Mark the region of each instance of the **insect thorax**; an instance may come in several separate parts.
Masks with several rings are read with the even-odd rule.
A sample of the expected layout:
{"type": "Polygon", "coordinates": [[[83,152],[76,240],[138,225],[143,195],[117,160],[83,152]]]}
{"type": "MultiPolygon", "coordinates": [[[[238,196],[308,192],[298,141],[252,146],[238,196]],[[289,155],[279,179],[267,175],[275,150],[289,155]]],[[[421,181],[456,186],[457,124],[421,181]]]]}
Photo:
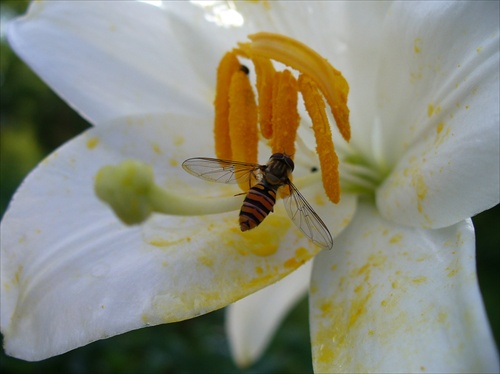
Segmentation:
{"type": "Polygon", "coordinates": [[[272,186],[275,188],[281,186],[287,182],[292,171],[290,167],[286,163],[281,160],[277,159],[270,159],[268,163],[266,168],[264,180],[270,187],[272,186]]]}

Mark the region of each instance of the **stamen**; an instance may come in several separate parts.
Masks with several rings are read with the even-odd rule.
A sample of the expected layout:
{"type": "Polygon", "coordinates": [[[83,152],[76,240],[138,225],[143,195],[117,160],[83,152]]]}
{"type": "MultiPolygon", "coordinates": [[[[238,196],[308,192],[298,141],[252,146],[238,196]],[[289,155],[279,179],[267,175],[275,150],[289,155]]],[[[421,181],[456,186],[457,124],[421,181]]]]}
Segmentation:
{"type": "Polygon", "coordinates": [[[272,126],[272,114],[273,92],[273,81],[276,73],[272,63],[269,59],[260,57],[253,57],[252,61],[254,65],[256,74],[256,85],[258,94],[260,131],[264,138],[269,139],[271,138],[273,133],[272,126]]]}
{"type": "Polygon", "coordinates": [[[322,172],[322,176],[323,186],[328,197],[334,203],[338,203],[340,199],[340,182],[338,169],[339,163],[338,157],[335,151],[332,139],[332,135],[325,109],[325,104],[314,82],[308,77],[301,73],[298,80],[298,85],[303,98],[306,109],[312,121],[312,127],[315,135],[317,146],[316,148],[322,172]]]}
{"type": "Polygon", "coordinates": [[[329,64],[328,61],[306,45],[298,41],[285,36],[271,33],[261,32],[249,36],[251,43],[239,43],[240,50],[251,58],[256,56],[271,59],[282,63],[308,76],[315,82],[322,93],[325,97],[330,107],[338,128],[344,139],[348,141],[350,139],[349,110],[347,106],[347,98],[349,87],[347,82],[339,71],[329,64]]]}
{"type": "Polygon", "coordinates": [[[257,123],[257,107],[255,102],[255,98],[248,76],[242,71],[238,71],[232,77],[229,95],[229,136],[231,141],[232,159],[252,163],[257,163],[258,130],[257,123]]]}
{"type": "Polygon", "coordinates": [[[214,128],[215,148],[215,152],[218,158],[225,159],[232,159],[231,142],[229,132],[229,92],[232,78],[235,73],[240,70],[241,65],[234,53],[228,51],[224,56],[219,64],[217,71],[216,97],[214,101],[215,113],[214,128]]]}
{"type": "Polygon", "coordinates": [[[295,155],[295,140],[299,123],[299,116],[297,108],[298,100],[298,89],[297,82],[293,75],[287,69],[282,72],[277,72],[274,80],[272,105],[273,119],[272,117],[273,126],[272,153],[285,153],[291,156],[295,155]]]}
{"type": "Polygon", "coordinates": [[[110,206],[121,221],[128,225],[139,224],[143,222],[154,212],[171,215],[194,216],[221,213],[240,209],[244,196],[221,198],[196,198],[182,194],[177,194],[165,190],[154,183],[154,177],[152,167],[134,160],[127,160],[116,166],[107,165],[101,168],[96,175],[94,189],[98,197],[110,206]]]}
{"type": "MultiPolygon", "coordinates": [[[[340,199],[339,161],[334,148],[331,131],[325,108],[324,97],[331,109],[341,134],[346,140],[350,140],[349,110],[347,106],[348,84],[339,71],[329,64],[327,60],[305,45],[286,36],[269,33],[258,33],[249,36],[250,43],[239,43],[230,56],[232,66],[237,66],[230,71],[231,79],[228,97],[228,119],[229,133],[231,160],[257,163],[257,145],[258,141],[257,116],[260,123],[260,130],[263,137],[272,140],[268,143],[272,148],[272,153],[285,153],[294,157],[298,126],[300,120],[297,107],[299,87],[304,99],[306,108],[312,120],[317,145],[316,149],[321,167],[323,184],[326,194],[332,202],[338,203],[340,199]],[[253,93],[248,78],[240,71],[236,71],[239,63],[235,62],[236,56],[251,59],[255,68],[257,79],[257,89],[259,96],[258,116],[253,93]],[[289,66],[300,73],[299,84],[289,70],[277,73],[274,69],[273,60],[289,66]]],[[[226,138],[215,143],[226,143],[226,138]]],[[[250,186],[239,186],[245,190],[250,186]]]]}
{"type": "MultiPolygon", "coordinates": [[[[239,71],[232,76],[229,97],[229,136],[231,140],[232,159],[249,163],[257,163],[258,141],[257,107],[255,101],[255,97],[248,76],[243,71],[239,71]]],[[[242,181],[238,184],[245,192],[250,187],[247,182],[242,181]]],[[[256,181],[252,181],[252,184],[256,181]]]]}

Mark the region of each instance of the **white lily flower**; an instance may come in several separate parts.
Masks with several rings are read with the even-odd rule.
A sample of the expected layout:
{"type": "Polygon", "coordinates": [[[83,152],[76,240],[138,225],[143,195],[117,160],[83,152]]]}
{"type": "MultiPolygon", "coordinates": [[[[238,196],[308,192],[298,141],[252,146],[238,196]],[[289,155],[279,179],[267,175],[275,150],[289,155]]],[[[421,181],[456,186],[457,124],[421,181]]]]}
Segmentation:
{"type": "MultiPolygon", "coordinates": [[[[137,328],[191,318],[227,305],[284,278],[261,292],[278,295],[271,300],[254,293],[253,308],[238,311],[248,298],[233,305],[228,322],[235,358],[241,365],[251,363],[262,351],[287,308],[303,294],[310,271],[309,301],[313,363],[315,372],[454,372],[498,372],[498,357],[481,300],[475,272],[474,233],[470,217],[499,203],[499,2],[415,3],[301,2],[233,3],[163,2],[156,6],[142,2],[37,2],[9,28],[9,41],[18,54],[61,96],[96,127],[75,138],[48,157],[23,181],[1,224],[1,326],[7,354],[27,360],[40,360],[98,340],[137,328]],[[180,168],[180,162],[190,157],[213,155],[212,104],[218,60],[250,34],[263,30],[285,35],[301,41],[329,60],[346,77],[350,87],[349,102],[352,136],[349,145],[334,133],[340,163],[341,201],[336,205],[329,202],[321,184],[321,173],[311,173],[311,168],[319,166],[305,114],[299,133],[294,179],[330,230],[335,242],[332,251],[321,251],[293,226],[278,201],[275,211],[256,229],[241,234],[236,226],[236,212],[242,199],[232,198],[236,190],[195,180],[180,168]],[[138,170],[154,177],[156,185],[178,204],[169,214],[154,214],[139,226],[125,226],[95,195],[93,184],[100,169],[132,158],[150,166],[138,170]],[[293,288],[286,287],[287,275],[310,260],[312,269],[301,267],[293,288]]],[[[265,162],[271,151],[263,146],[258,161],[265,162]]]]}

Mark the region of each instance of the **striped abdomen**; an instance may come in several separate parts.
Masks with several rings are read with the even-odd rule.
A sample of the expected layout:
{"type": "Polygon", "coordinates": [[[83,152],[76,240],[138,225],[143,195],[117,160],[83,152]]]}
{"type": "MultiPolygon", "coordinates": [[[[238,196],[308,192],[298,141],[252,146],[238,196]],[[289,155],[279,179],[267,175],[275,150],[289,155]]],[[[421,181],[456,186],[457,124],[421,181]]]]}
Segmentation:
{"type": "Polygon", "coordinates": [[[252,229],[260,224],[271,211],[272,213],[276,200],[276,191],[268,187],[262,183],[259,183],[250,188],[240,211],[239,222],[241,231],[246,231],[252,229]]]}

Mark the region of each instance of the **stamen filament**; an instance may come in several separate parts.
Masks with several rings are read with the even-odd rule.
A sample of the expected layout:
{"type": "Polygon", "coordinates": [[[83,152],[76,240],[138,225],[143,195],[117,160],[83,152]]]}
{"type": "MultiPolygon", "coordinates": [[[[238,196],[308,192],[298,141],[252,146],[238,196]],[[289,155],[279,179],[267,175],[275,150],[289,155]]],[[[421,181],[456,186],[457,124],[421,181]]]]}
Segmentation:
{"type": "Polygon", "coordinates": [[[376,185],[380,182],[381,178],[380,176],[381,174],[374,169],[359,165],[350,163],[349,162],[345,162],[340,165],[343,170],[348,170],[349,174],[353,175],[353,174],[357,175],[361,177],[365,180],[368,180],[372,182],[376,185]]]}

